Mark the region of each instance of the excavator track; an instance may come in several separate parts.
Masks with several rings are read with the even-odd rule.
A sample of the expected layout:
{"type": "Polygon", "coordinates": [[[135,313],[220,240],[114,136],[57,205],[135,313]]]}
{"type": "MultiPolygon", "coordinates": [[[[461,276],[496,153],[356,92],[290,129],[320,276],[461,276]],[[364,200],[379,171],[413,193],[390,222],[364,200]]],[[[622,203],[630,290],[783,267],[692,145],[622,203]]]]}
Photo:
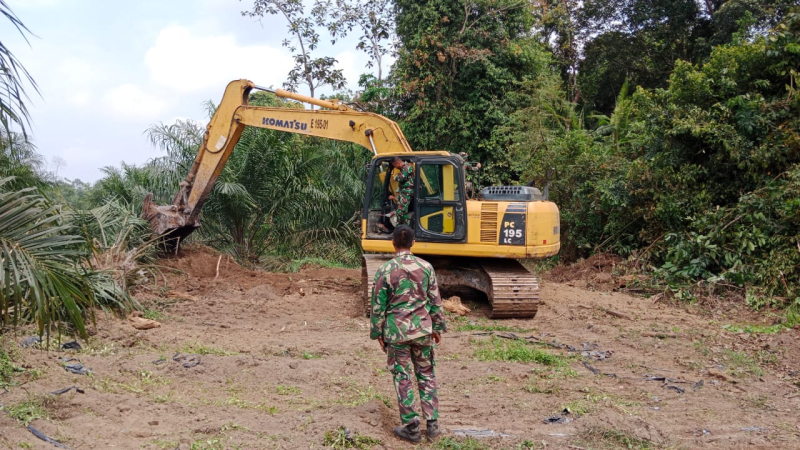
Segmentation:
{"type": "MultiPolygon", "coordinates": [[[[539,305],[539,287],[537,278],[518,261],[508,259],[423,257],[433,265],[436,272],[439,285],[443,287],[469,287],[486,293],[492,309],[488,315],[492,318],[532,318],[536,315],[539,305]]],[[[392,255],[364,255],[362,262],[362,273],[365,311],[368,316],[375,273],[385,262],[391,259],[392,255]]]]}

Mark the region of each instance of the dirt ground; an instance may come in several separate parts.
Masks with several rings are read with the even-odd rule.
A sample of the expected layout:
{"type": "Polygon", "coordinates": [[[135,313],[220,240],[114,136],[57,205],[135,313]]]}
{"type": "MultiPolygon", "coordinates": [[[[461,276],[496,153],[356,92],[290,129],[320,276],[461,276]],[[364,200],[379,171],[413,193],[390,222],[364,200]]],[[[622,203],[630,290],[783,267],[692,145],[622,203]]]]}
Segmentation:
{"type": "MultiPolygon", "coordinates": [[[[0,398],[4,411],[32,402],[42,404],[45,416],[30,423],[44,434],[76,449],[268,449],[323,448],[326,433],[341,426],[382,442],[373,448],[396,449],[413,448],[394,439],[392,429],[399,421],[391,379],[378,344],[368,339],[368,321],[362,313],[359,270],[309,269],[291,275],[248,271],[207,250],[196,248],[166,262],[168,284],[139,294],[147,316],[157,318],[162,327],[138,332],[123,318],[100,315],[94,334],[79,352],[17,348],[26,335],[22,329],[7,346],[17,364],[27,368],[0,398]],[[64,369],[61,358],[78,358],[93,374],[75,376],[64,369]],[[199,355],[200,364],[187,368],[174,355],[199,355]],[[49,392],[77,384],[83,391],[48,397],[49,392]]],[[[448,317],[450,330],[437,350],[441,424],[450,439],[416,448],[536,448],[559,449],[628,448],[800,448],[800,348],[797,329],[762,335],[726,331],[724,325],[753,323],[755,316],[742,309],[671,304],[612,291],[596,290],[560,271],[542,281],[543,305],[533,320],[490,321],[482,311],[487,305],[478,299],[464,301],[475,308],[465,320],[448,317]],[[550,363],[486,360],[479,351],[516,344],[512,337],[533,337],[521,346],[556,356],[550,363]],[[496,437],[483,437],[468,446],[452,436],[465,430],[492,430],[496,437]],[[545,424],[545,419],[559,415],[567,408],[569,422],[545,424]]],[[[37,438],[20,423],[0,413],[0,448],[55,448],[37,438]]]]}

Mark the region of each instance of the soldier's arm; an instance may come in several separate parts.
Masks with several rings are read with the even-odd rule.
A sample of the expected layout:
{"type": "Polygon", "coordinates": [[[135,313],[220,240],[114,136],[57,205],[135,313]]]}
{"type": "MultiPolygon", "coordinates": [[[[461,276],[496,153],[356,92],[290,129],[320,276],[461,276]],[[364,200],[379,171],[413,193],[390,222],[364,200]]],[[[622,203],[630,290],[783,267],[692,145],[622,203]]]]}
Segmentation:
{"type": "Polygon", "coordinates": [[[445,321],[445,317],[435,272],[431,267],[430,274],[430,279],[428,289],[427,298],[428,310],[433,323],[433,333],[442,333],[447,331],[445,321]]]}
{"type": "Polygon", "coordinates": [[[389,287],[382,269],[375,274],[374,285],[371,300],[371,322],[370,339],[374,340],[383,337],[383,331],[386,319],[386,311],[389,295],[389,287]]]}

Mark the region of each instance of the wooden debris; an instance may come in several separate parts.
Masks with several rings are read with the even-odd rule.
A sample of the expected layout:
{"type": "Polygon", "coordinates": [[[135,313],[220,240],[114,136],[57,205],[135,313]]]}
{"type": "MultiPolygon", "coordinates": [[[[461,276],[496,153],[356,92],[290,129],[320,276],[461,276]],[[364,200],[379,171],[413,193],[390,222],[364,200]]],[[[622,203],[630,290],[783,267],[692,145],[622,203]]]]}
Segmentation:
{"type": "Polygon", "coordinates": [[[152,320],[134,316],[128,318],[129,323],[136,329],[140,330],[144,330],[161,327],[161,324],[159,322],[152,320]]]}
{"type": "Polygon", "coordinates": [[[450,312],[458,315],[463,316],[472,311],[467,307],[462,304],[460,297],[454,296],[443,301],[443,305],[444,309],[450,312]]]}
{"type": "Polygon", "coordinates": [[[511,437],[511,435],[487,429],[451,429],[452,433],[456,436],[463,437],[480,438],[511,437]]]}
{"type": "Polygon", "coordinates": [[[627,315],[603,308],[599,308],[601,311],[611,316],[627,320],[632,320],[631,317],[627,316],[627,315]]]}
{"type": "Polygon", "coordinates": [[[735,381],[733,380],[728,376],[724,373],[718,370],[714,369],[709,369],[708,371],[708,375],[712,377],[717,378],[724,381],[731,382],[735,383],[735,381]]]}
{"type": "Polygon", "coordinates": [[[668,338],[675,338],[679,337],[677,335],[673,333],[653,332],[643,332],[641,335],[644,337],[653,337],[661,339],[668,338]]]}

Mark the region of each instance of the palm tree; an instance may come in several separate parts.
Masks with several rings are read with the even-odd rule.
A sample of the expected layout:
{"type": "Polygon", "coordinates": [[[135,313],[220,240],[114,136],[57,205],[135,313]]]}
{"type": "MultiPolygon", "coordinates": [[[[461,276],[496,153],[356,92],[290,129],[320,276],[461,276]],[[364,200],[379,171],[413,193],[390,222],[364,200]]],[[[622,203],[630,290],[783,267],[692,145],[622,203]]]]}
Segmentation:
{"type": "Polygon", "coordinates": [[[594,132],[600,136],[611,135],[617,150],[619,150],[620,143],[622,143],[628,130],[628,127],[633,110],[633,102],[628,92],[629,86],[626,79],[617,98],[615,108],[610,117],[603,115],[594,115],[590,117],[598,120],[598,127],[594,132]]]}
{"type": "Polygon", "coordinates": [[[45,187],[48,178],[45,172],[45,161],[36,151],[35,146],[22,135],[14,132],[8,132],[0,127],[0,178],[14,177],[13,185],[19,187],[28,187],[32,186],[45,187]]]}
{"type": "MultiPolygon", "coordinates": [[[[37,85],[28,72],[12,52],[0,40],[0,121],[6,133],[10,133],[12,124],[17,124],[21,129],[23,135],[27,141],[27,129],[30,125],[30,116],[26,103],[29,99],[23,84],[26,80],[38,94],[39,93],[37,85]]],[[[8,5],[5,0],[0,0],[0,13],[7,18],[27,42],[27,34],[32,34],[13,12],[8,5]]]]}
{"type": "Polygon", "coordinates": [[[33,187],[17,190],[9,189],[11,178],[0,179],[0,314],[4,325],[32,320],[37,323],[40,335],[50,331],[50,324],[55,321],[65,321],[73,323],[79,334],[87,336],[82,313],[94,305],[95,295],[90,279],[90,273],[81,265],[86,253],[79,248],[85,240],[70,233],[71,225],[65,223],[59,207],[50,205],[33,187]]]}
{"type": "MultiPolygon", "coordinates": [[[[275,131],[247,128],[219,177],[210,196],[203,209],[202,224],[197,236],[211,245],[236,257],[240,262],[257,265],[268,255],[277,256],[279,266],[288,259],[321,256],[320,250],[343,245],[352,256],[358,256],[357,236],[350,220],[363,202],[364,183],[360,174],[370,155],[361,149],[352,149],[351,145],[275,131]]],[[[106,169],[107,177],[98,182],[117,198],[126,199],[142,192],[153,191],[157,202],[170,203],[179,183],[191,167],[203,137],[203,129],[193,123],[180,121],[172,125],[156,125],[147,130],[150,141],[167,154],[135,170],[125,165],[122,170],[106,169]]]]}

